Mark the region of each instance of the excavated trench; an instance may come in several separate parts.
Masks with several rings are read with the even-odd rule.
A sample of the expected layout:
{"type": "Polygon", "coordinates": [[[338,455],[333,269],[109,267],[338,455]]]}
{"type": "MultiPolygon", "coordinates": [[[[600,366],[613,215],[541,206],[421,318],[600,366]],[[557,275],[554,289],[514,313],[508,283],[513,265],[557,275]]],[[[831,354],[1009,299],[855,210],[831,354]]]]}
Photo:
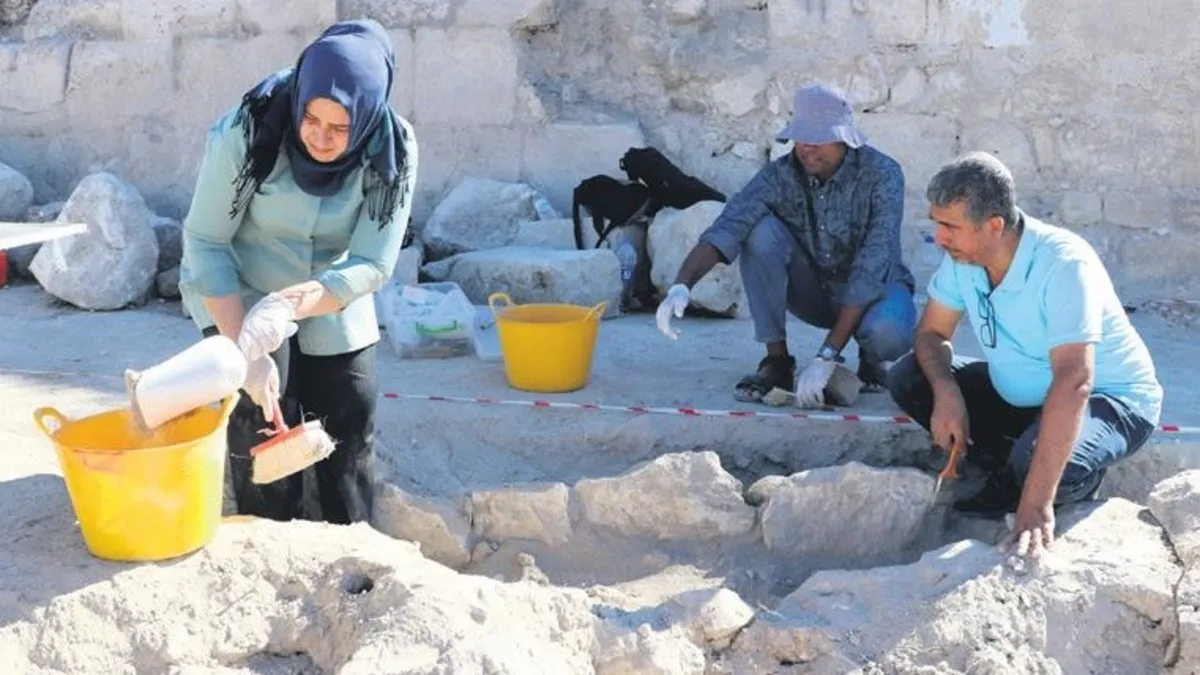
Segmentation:
{"type": "MultiPolygon", "coordinates": [[[[512,581],[526,578],[567,587],[617,586],[650,600],[687,589],[726,586],[752,604],[771,606],[821,569],[856,569],[913,562],[924,552],[966,537],[996,537],[1000,523],[958,518],[934,502],[933,478],[944,456],[930,449],[924,433],[915,428],[856,426],[778,419],[709,419],[487,408],[434,403],[407,403],[380,425],[378,441],[381,471],[390,485],[382,491],[375,526],[391,535],[420,542],[426,555],[463,572],[512,581]]],[[[950,489],[969,490],[973,479],[969,475],[950,489]]]]}
{"type": "MultiPolygon", "coordinates": [[[[15,452],[5,470],[0,535],[0,661],[12,654],[29,671],[205,673],[526,672],[585,673],[757,673],[1084,672],[1159,673],[1173,639],[1181,663],[1194,651],[1183,624],[1197,595],[1156,518],[1170,511],[1119,500],[1063,518],[1057,561],[1035,576],[1008,575],[993,549],[962,540],[993,538],[997,524],[942,520],[928,509],[933,473],[941,465],[923,432],[899,425],[661,415],[422,401],[396,396],[380,401],[378,467],[384,481],[375,526],[389,534],[313,523],[231,522],[210,546],[188,557],[159,564],[120,565],[94,560],[84,550],[53,455],[18,405],[0,409],[0,420],[30,452],[15,452]],[[892,567],[948,541],[958,542],[910,565],[892,567]],[[1067,625],[1071,641],[1046,640],[1067,625]]],[[[589,389],[560,399],[719,407],[741,364],[694,357],[655,371],[662,355],[644,356],[647,368],[614,361],[610,351],[589,389]]],[[[495,367],[476,363],[385,364],[382,391],[514,398],[495,367]]],[[[2,382],[13,401],[49,401],[70,413],[122,404],[120,379],[9,376],[2,382]]],[[[1172,541],[1188,541],[1187,484],[1182,485],[1172,541]]],[[[886,414],[880,401],[865,400],[857,413],[886,414]]],[[[631,344],[615,325],[607,345],[631,344]]],[[[32,356],[21,367],[50,369],[32,356]]],[[[74,355],[69,346],[49,353],[74,355]]]]}

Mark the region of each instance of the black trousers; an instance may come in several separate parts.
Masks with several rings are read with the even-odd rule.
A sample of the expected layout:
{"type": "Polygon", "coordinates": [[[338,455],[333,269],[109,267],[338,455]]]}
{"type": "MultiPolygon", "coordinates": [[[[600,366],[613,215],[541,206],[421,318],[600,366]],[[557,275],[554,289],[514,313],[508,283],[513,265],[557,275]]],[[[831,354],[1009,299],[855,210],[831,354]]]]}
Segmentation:
{"type": "MultiPolygon", "coordinates": [[[[1016,408],[1005,401],[992,385],[986,361],[956,355],[951,370],[962,392],[967,409],[969,429],[974,445],[966,452],[966,459],[988,472],[1008,472],[1019,493],[1032,462],[1041,421],[1042,408],[1016,408]]],[[[1055,500],[1056,506],[1086,500],[1099,488],[1107,469],[1143,448],[1155,429],[1155,425],[1115,398],[1102,394],[1092,394],[1085,410],[1082,427],[1060,481],[1055,500]]],[[[912,352],[895,363],[889,371],[888,384],[893,399],[910,417],[927,431],[930,427],[934,401],[932,389],[912,352]]]]}
{"type": "MultiPolygon", "coordinates": [[[[249,449],[269,438],[258,432],[270,426],[259,407],[244,392],[230,419],[228,433],[229,467],[238,513],[278,520],[304,519],[346,524],[370,520],[374,498],[374,420],[378,397],[375,345],[344,354],[328,356],[310,356],[300,350],[297,337],[292,337],[272,355],[280,372],[281,408],[289,428],[304,420],[319,419],[335,443],[335,449],[329,456],[307,470],[265,485],[256,485],[251,480],[253,466],[249,449]]],[[[205,336],[218,334],[216,327],[203,330],[205,336]]]]}

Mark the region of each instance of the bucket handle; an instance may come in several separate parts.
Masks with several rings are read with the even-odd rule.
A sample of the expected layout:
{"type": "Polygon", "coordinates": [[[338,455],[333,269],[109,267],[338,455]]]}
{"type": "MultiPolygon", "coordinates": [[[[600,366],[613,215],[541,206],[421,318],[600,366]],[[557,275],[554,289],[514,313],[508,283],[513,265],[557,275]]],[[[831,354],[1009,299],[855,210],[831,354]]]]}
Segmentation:
{"type": "Polygon", "coordinates": [[[488,299],[488,305],[492,312],[494,317],[497,316],[499,309],[509,306],[513,306],[515,304],[508,293],[502,291],[498,291],[491,294],[488,299]],[[502,301],[504,306],[498,309],[497,305],[502,301]]]}
{"type": "Polygon", "coordinates": [[[55,432],[67,425],[70,421],[64,415],[52,407],[41,407],[34,411],[33,416],[34,422],[43,433],[49,438],[53,438],[55,432]],[[47,418],[52,418],[55,423],[55,427],[53,431],[46,423],[47,418]]]}
{"type": "Polygon", "coordinates": [[[585,321],[591,321],[599,318],[604,312],[606,310],[609,303],[606,301],[602,301],[596,305],[589,311],[585,317],[585,321]]]}

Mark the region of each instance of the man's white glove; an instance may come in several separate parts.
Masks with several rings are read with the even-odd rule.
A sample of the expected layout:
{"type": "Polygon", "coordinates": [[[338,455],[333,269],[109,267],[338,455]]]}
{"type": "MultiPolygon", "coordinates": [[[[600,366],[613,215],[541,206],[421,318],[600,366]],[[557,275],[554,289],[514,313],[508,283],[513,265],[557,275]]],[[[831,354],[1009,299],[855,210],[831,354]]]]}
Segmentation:
{"type": "Polygon", "coordinates": [[[670,287],[665,297],[657,308],[656,319],[658,328],[667,338],[678,339],[679,332],[671,328],[671,317],[672,313],[677,318],[682,318],[690,302],[690,292],[686,285],[678,283],[670,287]]]}
{"type": "Polygon", "coordinates": [[[283,343],[298,331],[298,325],[295,321],[295,310],[291,301],[278,293],[272,293],[267,295],[254,305],[245,316],[237,342],[239,347],[250,363],[254,362],[276,351],[283,343]]]}
{"type": "Polygon", "coordinates": [[[796,380],[795,389],[796,405],[800,407],[821,407],[824,403],[824,391],[836,368],[837,362],[814,357],[799,375],[796,380]]]}
{"type": "Polygon", "coordinates": [[[253,401],[261,408],[264,416],[268,422],[273,420],[275,406],[280,396],[280,375],[275,361],[269,354],[249,362],[246,377],[242,387],[253,401]]]}

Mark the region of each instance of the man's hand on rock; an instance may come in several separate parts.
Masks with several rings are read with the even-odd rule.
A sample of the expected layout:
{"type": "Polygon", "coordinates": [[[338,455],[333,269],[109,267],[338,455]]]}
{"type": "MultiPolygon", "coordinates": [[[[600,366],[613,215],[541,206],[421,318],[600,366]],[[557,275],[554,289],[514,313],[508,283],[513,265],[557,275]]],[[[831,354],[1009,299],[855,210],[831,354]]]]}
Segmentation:
{"type": "Polygon", "coordinates": [[[796,379],[794,389],[797,407],[816,408],[824,405],[824,390],[831,378],[837,366],[835,361],[818,358],[812,358],[796,379]]]}
{"type": "Polygon", "coordinates": [[[1055,518],[1053,503],[1032,503],[1023,497],[1016,514],[1012,529],[1001,542],[1000,549],[1004,554],[1012,553],[1022,558],[1037,559],[1050,547],[1054,540],[1055,518]]]}

